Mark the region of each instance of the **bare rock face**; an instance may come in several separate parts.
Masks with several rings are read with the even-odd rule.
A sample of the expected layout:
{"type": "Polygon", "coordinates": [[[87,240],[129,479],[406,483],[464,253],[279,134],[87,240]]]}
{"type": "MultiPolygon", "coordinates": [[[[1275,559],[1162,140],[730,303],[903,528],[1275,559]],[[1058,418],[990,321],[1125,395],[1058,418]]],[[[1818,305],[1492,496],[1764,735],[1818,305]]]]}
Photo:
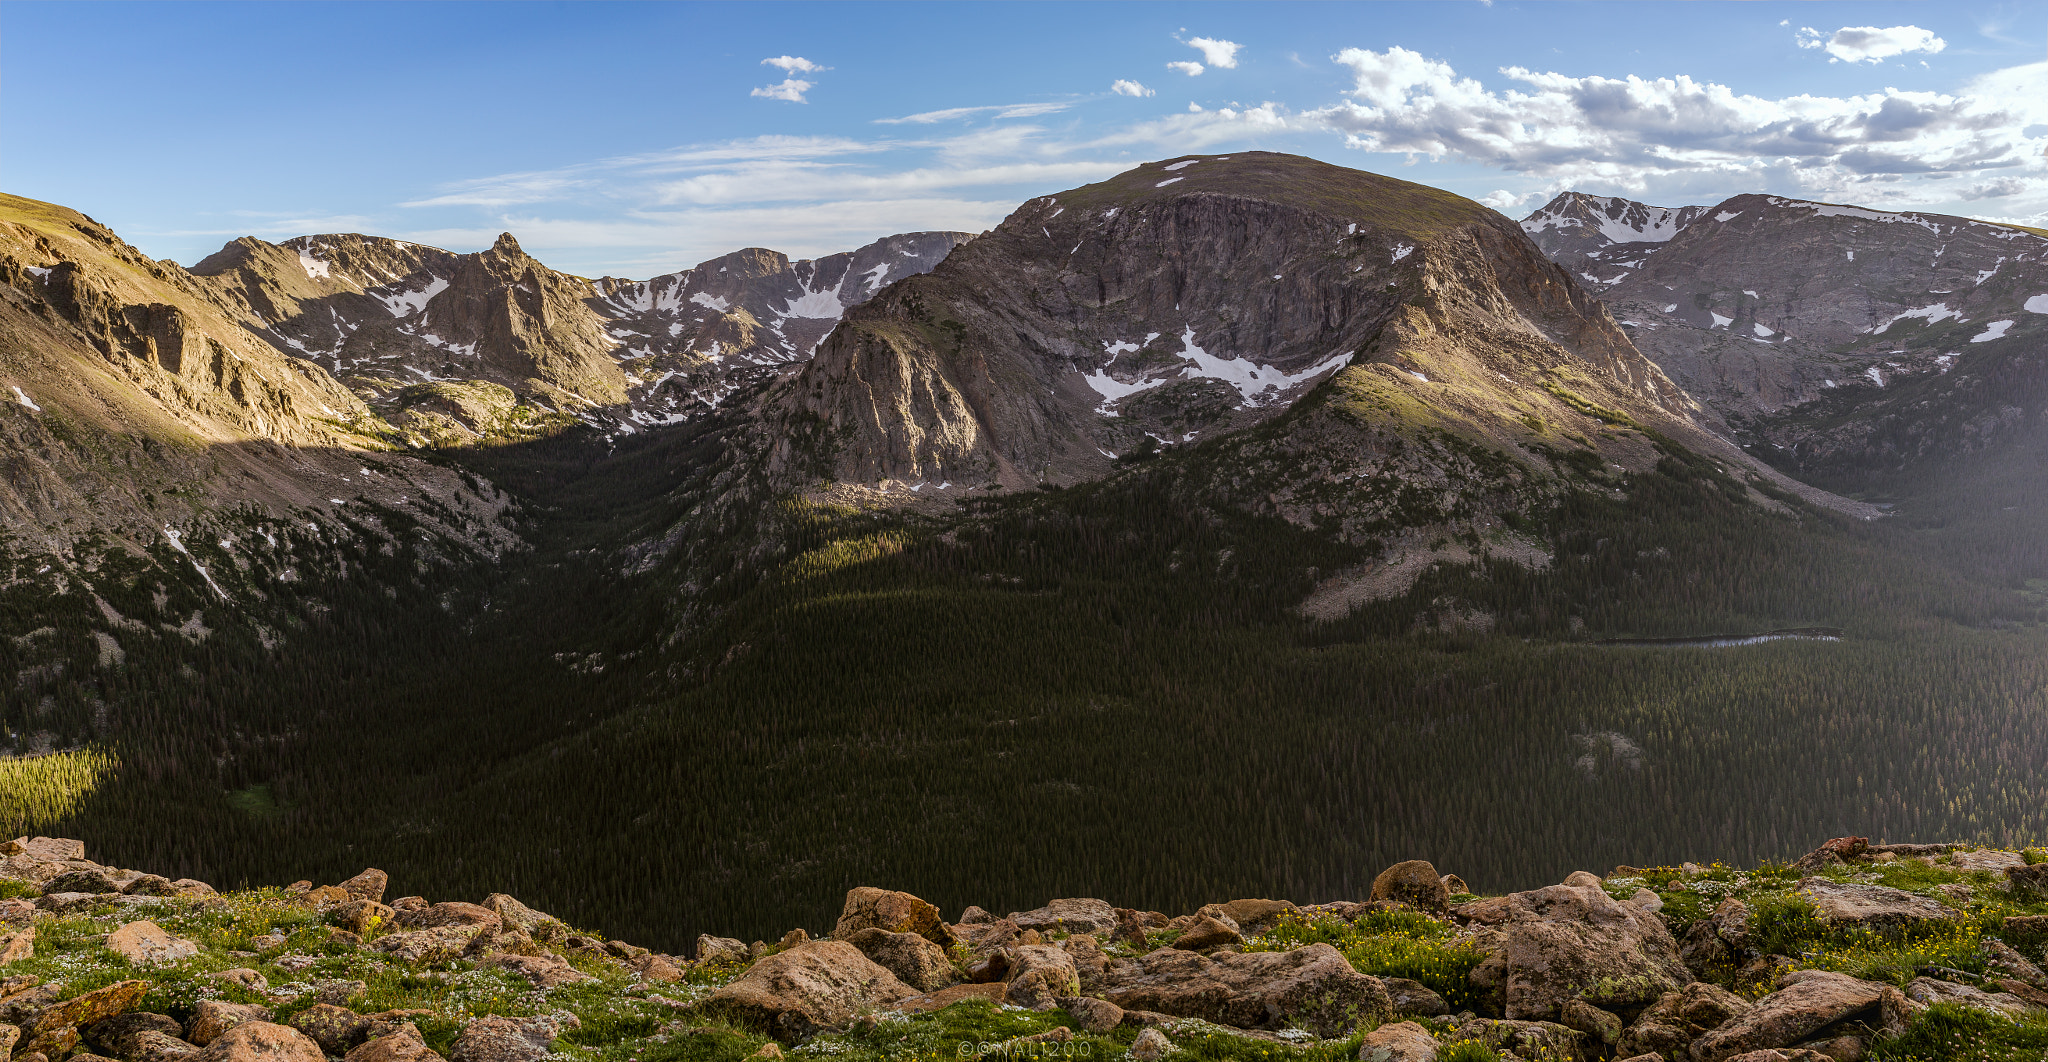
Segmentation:
{"type": "Polygon", "coordinates": [[[1722,1062],[1748,1051],[1792,1046],[1817,1030],[1856,1013],[1878,1006],[1885,987],[1832,972],[1807,970],[1788,975],[1785,986],[1757,1001],[1748,1011],[1701,1035],[1691,1048],[1694,1062],[1722,1062]]]}
{"type": "Polygon", "coordinates": [[[1337,950],[1325,944],[1315,944],[1290,952],[1203,955],[1169,948],[1110,964],[1094,993],[1127,1010],[1152,1011],[1182,1017],[1193,1017],[1242,1028],[1268,1028],[1294,1024],[1330,1038],[1345,1035],[1359,1024],[1391,1018],[1394,1009],[1383,985],[1375,978],[1357,973],[1337,950]]]}
{"type": "Polygon", "coordinates": [[[936,907],[908,893],[861,886],[849,891],[832,935],[835,939],[845,940],[864,929],[875,928],[894,933],[914,933],[945,948],[956,942],[953,933],[942,920],[936,907]]]}
{"type": "Polygon", "coordinates": [[[1600,197],[1567,190],[1521,221],[1521,226],[1549,258],[1598,291],[1620,282],[1707,209],[1700,206],[1658,207],[1619,198],[1600,197]]]}
{"type": "Polygon", "coordinates": [[[708,1009],[737,1019],[762,1023],[782,1040],[799,1039],[820,1028],[843,1027],[862,1014],[918,994],[888,971],[865,957],[858,949],[840,940],[823,940],[762,958],[734,981],[714,992],[704,1003],[708,1009]]]}
{"type": "Polygon", "coordinates": [[[1663,920],[1632,905],[1615,902],[1597,885],[1558,885],[1507,896],[1500,923],[1480,931],[1477,942],[1489,954],[1470,975],[1475,986],[1500,991],[1505,1013],[1510,1019],[1556,1020],[1565,1001],[1576,999],[1604,1008],[1626,1008],[1650,1003],[1693,981],[1663,920]]]}

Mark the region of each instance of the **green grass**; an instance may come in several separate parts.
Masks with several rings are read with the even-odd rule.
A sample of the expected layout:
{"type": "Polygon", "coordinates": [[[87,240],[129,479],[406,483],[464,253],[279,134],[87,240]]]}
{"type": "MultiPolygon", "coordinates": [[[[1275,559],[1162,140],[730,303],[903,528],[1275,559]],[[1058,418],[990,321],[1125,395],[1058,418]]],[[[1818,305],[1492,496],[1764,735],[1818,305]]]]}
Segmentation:
{"type": "Polygon", "coordinates": [[[1873,1062],[2038,1062],[2048,1045],[2048,1021],[2036,1020],[2018,1022],[1949,1004],[1937,1004],[1929,1008],[1899,1039],[1877,1043],[1870,1056],[1873,1062]]]}
{"type": "Polygon", "coordinates": [[[1375,976],[1407,978],[1421,983],[1443,996],[1454,1012],[1476,1006],[1479,997],[1467,979],[1482,957],[1471,947],[1455,942],[1456,928],[1417,911],[1377,911],[1349,923],[1330,915],[1306,920],[1292,916],[1283,917],[1277,926],[1247,944],[1246,951],[1282,951],[1316,943],[1327,943],[1341,952],[1359,972],[1375,976]]]}

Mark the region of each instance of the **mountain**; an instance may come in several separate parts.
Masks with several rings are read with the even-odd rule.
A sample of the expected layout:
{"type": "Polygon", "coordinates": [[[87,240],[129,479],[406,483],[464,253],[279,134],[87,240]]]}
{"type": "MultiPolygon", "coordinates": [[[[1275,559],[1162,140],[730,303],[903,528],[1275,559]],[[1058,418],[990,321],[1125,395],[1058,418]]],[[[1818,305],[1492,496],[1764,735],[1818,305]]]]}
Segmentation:
{"type": "Polygon", "coordinates": [[[1601,197],[1568,190],[1521,221],[1521,226],[1549,258],[1597,290],[1614,284],[1641,267],[1646,260],[1707,209],[1699,206],[1657,207],[1621,198],[1601,197]]]}
{"type": "Polygon", "coordinates": [[[0,438],[4,438],[8,479],[0,495],[0,529],[13,536],[16,548],[67,554],[80,539],[108,533],[134,542],[179,545],[177,529],[202,518],[215,523],[232,511],[261,512],[278,535],[299,524],[338,526],[350,505],[403,510],[448,540],[496,550],[507,542],[496,520],[506,501],[447,470],[391,451],[377,417],[357,396],[310,362],[282,353],[240,325],[240,308],[175,264],[150,260],[84,214],[32,200],[0,195],[0,387],[0,438]]]}
{"type": "Polygon", "coordinates": [[[303,236],[276,245],[244,236],[190,269],[226,302],[242,309],[246,326],[282,351],[320,364],[369,402],[409,445],[464,445],[482,439],[530,438],[582,422],[616,433],[687,419],[806,357],[844,311],[896,279],[929,269],[969,236],[940,232],[894,235],[854,251],[794,263],[780,253],[753,247],[653,280],[588,279],[554,271],[528,256],[508,233],[483,253],[458,254],[395,240],[351,234],[303,236]]]}

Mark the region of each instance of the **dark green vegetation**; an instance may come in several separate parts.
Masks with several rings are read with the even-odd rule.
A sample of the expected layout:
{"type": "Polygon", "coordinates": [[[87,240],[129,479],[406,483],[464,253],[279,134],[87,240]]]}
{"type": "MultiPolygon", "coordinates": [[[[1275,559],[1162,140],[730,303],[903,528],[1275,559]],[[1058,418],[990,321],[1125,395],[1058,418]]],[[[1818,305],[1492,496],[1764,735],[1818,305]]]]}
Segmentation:
{"type": "Polygon", "coordinates": [[[1698,858],[1788,858],[1835,834],[2020,844],[2048,836],[2047,646],[2036,600],[1911,548],[1915,527],[1759,509],[1741,487],[1677,450],[1657,468],[1516,516],[1556,557],[1542,572],[1500,562],[1432,570],[1409,594],[1324,625],[1292,612],[1320,577],[1370,558],[1298,527],[1202,502],[1213,444],[1173,450],[1088,487],[979,498],[948,519],[780,504],[736,478],[715,423],[601,451],[570,438],[476,452],[477,469],[525,500],[518,522],[534,549],[486,563],[280,533],[302,581],[251,585],[222,550],[189,541],[235,603],[227,607],[165,546],[146,562],[109,551],[92,584],[114,610],[151,630],[121,634],[126,659],[103,664],[88,628],[106,626],[92,598],[32,579],[0,592],[7,629],[58,628],[53,640],[0,643],[5,674],[62,665],[17,681],[6,727],[108,748],[122,766],[80,809],[38,829],[89,838],[106,859],[229,885],[390,869],[396,891],[467,900],[505,890],[573,921],[678,952],[700,931],[773,940],[793,925],[828,928],[849,885],[906,888],[942,906],[1017,910],[1068,894],[1175,912],[1231,896],[1359,898],[1386,864],[1422,857],[1490,892],[1556,882],[1569,870],[1698,858]],[[1796,627],[1843,626],[1844,641],[1675,650],[1599,648],[1590,639],[1796,627]],[[198,643],[168,631],[198,612],[212,634],[198,643]],[[1485,614],[1491,630],[1444,619],[1485,614]]]}

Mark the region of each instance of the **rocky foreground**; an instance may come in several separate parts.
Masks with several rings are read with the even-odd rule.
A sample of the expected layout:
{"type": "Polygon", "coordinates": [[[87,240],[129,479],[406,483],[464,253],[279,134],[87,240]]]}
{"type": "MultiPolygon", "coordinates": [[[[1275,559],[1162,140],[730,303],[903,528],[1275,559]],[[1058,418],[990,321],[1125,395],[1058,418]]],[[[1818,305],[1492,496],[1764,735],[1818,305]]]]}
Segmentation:
{"type": "Polygon", "coordinates": [[[1400,863],[1378,876],[1369,899],[1308,905],[1244,898],[1173,917],[1074,897],[1003,917],[971,906],[954,922],[912,894],[857,887],[825,940],[795,928],[774,945],[705,935],[688,958],[583,933],[502,893],[475,903],[386,897],[387,874],[371,869],[338,884],[220,893],[204,883],[97,865],[76,840],[23,838],[0,848],[0,1042],[17,1062],[535,1062],[550,1057],[626,1062],[814,1056],[886,1059],[1007,1055],[1127,1058],[1355,1058],[1377,1062],[1508,1060],[1730,1062],[2041,1057],[2048,1044],[2048,977],[2037,964],[2048,936],[2048,852],[1834,840],[1790,866],[1626,868],[1499,897],[1477,897],[1423,861],[1400,863]]]}

